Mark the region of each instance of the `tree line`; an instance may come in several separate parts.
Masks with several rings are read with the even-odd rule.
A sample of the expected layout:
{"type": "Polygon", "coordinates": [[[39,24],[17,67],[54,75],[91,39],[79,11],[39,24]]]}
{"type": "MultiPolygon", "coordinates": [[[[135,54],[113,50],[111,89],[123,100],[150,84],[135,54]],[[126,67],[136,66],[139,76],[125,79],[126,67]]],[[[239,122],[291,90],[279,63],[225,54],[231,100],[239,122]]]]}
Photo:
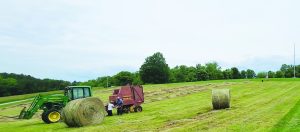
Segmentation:
{"type": "MultiPolygon", "coordinates": [[[[270,78],[289,78],[293,77],[293,66],[284,64],[282,66],[278,71],[261,72],[257,73],[252,69],[240,70],[236,67],[234,67],[222,70],[222,69],[217,62],[212,62],[204,64],[198,64],[195,66],[191,66],[181,65],[170,68],[167,63],[162,53],[158,52],[148,57],[145,60],[145,61],[138,72],[133,73],[126,71],[122,71],[115,75],[111,76],[100,77],[96,79],[85,82],[80,83],[80,85],[87,85],[97,87],[102,87],[119,86],[129,84],[156,84],[167,83],[190,82],[212,80],[238,79],[266,78],[267,76],[270,78]]],[[[300,64],[296,68],[296,76],[300,78],[300,64]]]]}
{"type": "MultiPolygon", "coordinates": [[[[222,69],[216,62],[212,62],[204,64],[198,64],[194,66],[179,65],[172,68],[169,67],[162,53],[158,52],[146,58],[143,64],[137,72],[122,71],[112,76],[105,76],[83,82],[70,82],[61,80],[45,79],[39,79],[28,75],[9,73],[0,73],[0,96],[6,96],[23,94],[49,91],[62,89],[67,86],[72,85],[85,85],[95,87],[101,87],[120,86],[128,84],[140,85],[141,84],[153,84],[172,83],[185,82],[204,81],[209,80],[242,79],[249,78],[247,79],[258,78],[264,78],[268,76],[270,78],[289,78],[293,77],[294,73],[294,69],[293,65],[289,65],[283,64],[279,70],[277,71],[260,72],[256,74],[254,70],[251,69],[241,70],[236,67],[226,69],[222,69]]],[[[296,77],[300,77],[300,65],[296,65],[296,77]]]]}
{"type": "MultiPolygon", "coordinates": [[[[257,75],[258,78],[262,78],[266,77],[271,78],[293,78],[294,76],[294,66],[292,65],[283,64],[280,69],[281,70],[275,71],[261,72],[260,71],[257,75]]],[[[298,79],[300,76],[300,65],[296,65],[295,68],[295,75],[298,79]]]]}
{"type": "Polygon", "coordinates": [[[45,79],[38,79],[33,77],[29,75],[18,74],[10,73],[0,73],[0,97],[5,96],[15,95],[26,94],[30,93],[43,92],[62,89],[67,86],[72,84],[70,82],[61,80],[45,79]]]}

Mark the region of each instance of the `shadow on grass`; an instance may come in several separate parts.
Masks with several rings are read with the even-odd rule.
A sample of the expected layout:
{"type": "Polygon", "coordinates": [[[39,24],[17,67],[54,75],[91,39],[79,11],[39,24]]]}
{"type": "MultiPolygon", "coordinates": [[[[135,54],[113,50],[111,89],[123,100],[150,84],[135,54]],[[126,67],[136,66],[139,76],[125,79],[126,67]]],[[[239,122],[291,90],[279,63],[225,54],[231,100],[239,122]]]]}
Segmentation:
{"type": "MultiPolygon", "coordinates": [[[[42,125],[46,123],[42,122],[28,122],[30,123],[26,123],[19,126],[22,127],[26,127],[31,126],[42,125]]],[[[52,125],[50,124],[45,124],[48,125],[52,125]]]]}
{"type": "Polygon", "coordinates": [[[298,130],[299,132],[300,128],[300,121],[296,122],[296,125],[295,123],[291,123],[293,122],[293,118],[297,118],[297,117],[299,118],[298,121],[300,118],[300,100],[298,100],[298,101],[292,109],[290,109],[290,111],[275,125],[273,127],[271,131],[273,132],[290,131],[294,131],[298,130]]]}

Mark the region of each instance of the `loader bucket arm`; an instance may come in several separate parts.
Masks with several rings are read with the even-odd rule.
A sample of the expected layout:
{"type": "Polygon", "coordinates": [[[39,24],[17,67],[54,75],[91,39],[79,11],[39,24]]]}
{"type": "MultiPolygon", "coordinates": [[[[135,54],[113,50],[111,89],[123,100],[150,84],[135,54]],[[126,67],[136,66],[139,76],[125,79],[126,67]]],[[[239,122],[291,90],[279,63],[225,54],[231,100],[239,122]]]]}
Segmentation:
{"type": "Polygon", "coordinates": [[[41,95],[37,95],[34,99],[29,108],[28,107],[27,111],[25,106],[20,113],[19,118],[22,119],[28,119],[32,118],[32,117],[37,111],[43,103],[43,100],[41,99],[41,95]]]}
{"type": "Polygon", "coordinates": [[[25,106],[22,111],[20,113],[19,118],[22,119],[28,119],[32,118],[35,113],[40,109],[47,110],[43,108],[45,108],[45,104],[49,103],[54,104],[61,104],[62,107],[66,105],[69,100],[67,96],[59,95],[51,95],[47,96],[37,95],[34,99],[29,108],[27,110],[25,106]]]}

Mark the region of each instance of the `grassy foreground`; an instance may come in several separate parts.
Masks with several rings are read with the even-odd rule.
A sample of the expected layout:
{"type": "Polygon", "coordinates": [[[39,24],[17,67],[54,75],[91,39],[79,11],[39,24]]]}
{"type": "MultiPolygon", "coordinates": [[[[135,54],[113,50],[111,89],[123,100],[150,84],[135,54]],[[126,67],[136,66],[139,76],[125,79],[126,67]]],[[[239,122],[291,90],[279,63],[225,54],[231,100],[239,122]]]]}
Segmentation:
{"type": "MultiPolygon", "coordinates": [[[[106,117],[103,123],[98,125],[90,126],[79,128],[68,128],[64,123],[48,124],[44,124],[40,117],[40,113],[35,115],[33,119],[27,120],[19,120],[14,118],[26,104],[18,104],[0,108],[0,131],[26,131],[30,132],[35,131],[76,131],[80,132],[85,131],[172,131],[299,131],[300,123],[300,79],[274,79],[262,82],[259,80],[241,80],[215,81],[184,83],[157,85],[145,85],[145,104],[143,104],[143,112],[126,114],[120,116],[106,117]],[[212,110],[211,101],[211,88],[229,88],[231,91],[231,108],[226,110],[212,110]]],[[[94,96],[101,98],[105,102],[107,102],[108,96],[112,93],[112,89],[101,89],[94,89],[94,96]]]]}

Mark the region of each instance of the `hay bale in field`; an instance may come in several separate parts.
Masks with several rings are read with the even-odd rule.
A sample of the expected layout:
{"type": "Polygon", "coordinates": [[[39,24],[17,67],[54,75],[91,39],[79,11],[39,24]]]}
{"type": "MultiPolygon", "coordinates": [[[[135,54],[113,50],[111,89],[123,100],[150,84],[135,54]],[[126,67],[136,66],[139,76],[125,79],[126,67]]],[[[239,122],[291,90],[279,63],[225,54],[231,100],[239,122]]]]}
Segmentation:
{"type": "Polygon", "coordinates": [[[66,124],[70,127],[80,127],[89,125],[98,124],[102,122],[106,114],[105,109],[105,108],[102,101],[100,99],[92,97],[88,97],[90,98],[79,99],[71,101],[65,106],[62,112],[62,118],[65,123],[66,124]]]}
{"type": "Polygon", "coordinates": [[[228,89],[213,89],[212,92],[212,101],[213,109],[221,109],[230,108],[230,90],[228,89]]]}

